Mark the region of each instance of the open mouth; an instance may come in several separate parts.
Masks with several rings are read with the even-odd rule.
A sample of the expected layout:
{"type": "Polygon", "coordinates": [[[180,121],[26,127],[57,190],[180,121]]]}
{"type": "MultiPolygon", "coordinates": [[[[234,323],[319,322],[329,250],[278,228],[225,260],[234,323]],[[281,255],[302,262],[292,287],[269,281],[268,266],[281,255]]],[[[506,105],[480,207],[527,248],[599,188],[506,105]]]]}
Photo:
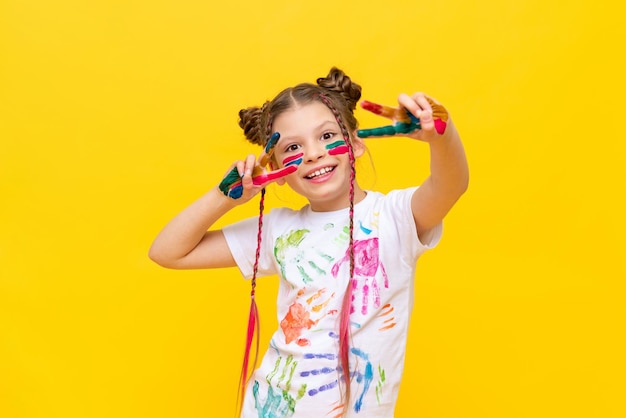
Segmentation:
{"type": "Polygon", "coordinates": [[[307,179],[313,179],[331,172],[334,171],[335,167],[334,166],[332,167],[325,167],[315,171],[304,177],[307,179]]]}

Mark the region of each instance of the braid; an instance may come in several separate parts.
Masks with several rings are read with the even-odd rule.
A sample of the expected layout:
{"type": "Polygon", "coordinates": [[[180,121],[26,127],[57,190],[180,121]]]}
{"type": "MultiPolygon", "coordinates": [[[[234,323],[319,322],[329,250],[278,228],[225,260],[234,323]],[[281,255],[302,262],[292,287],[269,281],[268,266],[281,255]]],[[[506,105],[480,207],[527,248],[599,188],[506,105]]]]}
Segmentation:
{"type": "MultiPolygon", "coordinates": [[[[260,317],[255,297],[257,280],[257,275],[261,249],[264,207],[266,189],[262,188],[259,206],[258,228],[257,237],[257,244],[253,269],[253,275],[251,281],[251,303],[248,322],[248,326],[244,356],[240,380],[238,401],[239,407],[239,411],[241,412],[245,395],[245,391],[248,381],[249,360],[250,356],[252,343],[256,334],[254,363],[252,365],[252,370],[255,370],[258,360],[260,337],[260,317]]],[[[254,118],[255,126],[251,124],[247,126],[249,130],[254,132],[256,138],[260,138],[261,125],[263,120],[263,115],[267,107],[267,101],[263,106],[259,113],[255,112],[258,117],[254,118]]],[[[264,134],[264,140],[254,143],[259,143],[264,144],[268,142],[271,135],[271,125],[272,121],[268,113],[266,117],[268,121],[265,127],[264,134]]],[[[246,110],[242,110],[239,115],[245,114],[246,110]]],[[[245,118],[243,117],[239,124],[243,124],[245,118]]],[[[248,137],[246,128],[243,129],[248,137]]]]}
{"type": "Polygon", "coordinates": [[[245,395],[245,391],[248,381],[249,362],[253,339],[255,342],[254,360],[252,366],[253,371],[256,367],[258,357],[260,341],[260,318],[255,298],[256,286],[256,282],[261,249],[265,188],[261,189],[261,196],[259,206],[259,213],[257,240],[257,245],[255,255],[255,260],[253,268],[253,275],[251,281],[251,291],[250,295],[251,299],[245,348],[240,380],[238,399],[239,412],[241,412],[245,395]]]}
{"type": "Polygon", "coordinates": [[[259,206],[259,216],[258,225],[257,242],[257,246],[255,254],[255,260],[253,268],[253,276],[251,280],[251,298],[254,299],[255,298],[256,278],[258,270],[258,265],[259,263],[262,238],[263,214],[264,212],[265,188],[261,189],[261,196],[259,206]]]}
{"type": "Polygon", "coordinates": [[[339,352],[340,368],[343,373],[345,385],[344,401],[344,405],[348,405],[350,401],[351,374],[349,362],[350,342],[351,336],[350,315],[353,310],[353,289],[356,284],[354,277],[355,262],[354,249],[354,187],[356,175],[355,162],[355,158],[349,133],[342,119],[340,114],[327,96],[323,94],[319,94],[320,98],[332,112],[341,129],[345,141],[347,145],[350,165],[349,212],[349,277],[342,303],[339,328],[339,352]]]}

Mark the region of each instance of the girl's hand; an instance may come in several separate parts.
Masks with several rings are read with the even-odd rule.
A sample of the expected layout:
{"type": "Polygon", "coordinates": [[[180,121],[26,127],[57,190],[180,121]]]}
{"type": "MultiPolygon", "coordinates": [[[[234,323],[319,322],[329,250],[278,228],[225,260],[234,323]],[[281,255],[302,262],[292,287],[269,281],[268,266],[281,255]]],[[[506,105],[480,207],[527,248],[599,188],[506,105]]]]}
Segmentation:
{"type": "Polygon", "coordinates": [[[356,131],[360,138],[378,137],[405,136],[427,142],[432,142],[445,133],[449,117],[447,110],[433,99],[422,93],[416,93],[411,96],[402,93],[398,98],[399,107],[392,107],[378,104],[363,100],[360,105],[366,110],[392,120],[394,124],[381,127],[356,131]]]}
{"type": "Polygon", "coordinates": [[[250,155],[243,161],[238,161],[231,167],[219,186],[223,194],[238,201],[237,203],[243,203],[249,200],[269,184],[296,171],[302,160],[296,159],[279,169],[267,172],[266,167],[270,161],[276,145],[280,137],[279,133],[275,132],[270,139],[264,150],[257,160],[254,155],[250,155]]]}

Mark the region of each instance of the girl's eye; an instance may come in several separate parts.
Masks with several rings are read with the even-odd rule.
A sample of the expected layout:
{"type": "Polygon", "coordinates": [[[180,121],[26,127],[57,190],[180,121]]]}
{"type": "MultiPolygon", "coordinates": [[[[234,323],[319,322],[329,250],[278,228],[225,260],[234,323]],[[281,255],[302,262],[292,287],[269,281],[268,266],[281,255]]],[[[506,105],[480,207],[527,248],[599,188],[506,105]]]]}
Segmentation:
{"type": "Polygon", "coordinates": [[[327,132],[323,134],[322,137],[323,140],[329,140],[333,138],[334,137],[334,133],[330,132],[327,132]]]}
{"type": "Polygon", "coordinates": [[[285,148],[285,152],[291,152],[295,151],[299,149],[299,145],[297,144],[291,144],[285,148]]]}

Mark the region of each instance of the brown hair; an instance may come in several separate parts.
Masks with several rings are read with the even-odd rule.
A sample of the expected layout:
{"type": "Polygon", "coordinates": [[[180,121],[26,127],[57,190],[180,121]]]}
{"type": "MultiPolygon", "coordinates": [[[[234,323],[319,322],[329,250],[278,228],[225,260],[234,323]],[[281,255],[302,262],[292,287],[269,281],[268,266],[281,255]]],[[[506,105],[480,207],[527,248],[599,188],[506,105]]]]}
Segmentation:
{"type": "Polygon", "coordinates": [[[326,96],[339,114],[349,133],[355,131],[359,125],[354,115],[356,105],[361,96],[361,86],[355,83],[340,69],[333,66],[326,77],[317,78],[317,84],[303,83],[283,90],[271,101],[267,101],[260,107],[250,107],[239,111],[239,126],[243,129],[246,139],[254,144],[265,146],[270,137],[273,119],[280,114],[296,105],[303,105],[318,101],[324,102],[319,95],[326,96]]]}

